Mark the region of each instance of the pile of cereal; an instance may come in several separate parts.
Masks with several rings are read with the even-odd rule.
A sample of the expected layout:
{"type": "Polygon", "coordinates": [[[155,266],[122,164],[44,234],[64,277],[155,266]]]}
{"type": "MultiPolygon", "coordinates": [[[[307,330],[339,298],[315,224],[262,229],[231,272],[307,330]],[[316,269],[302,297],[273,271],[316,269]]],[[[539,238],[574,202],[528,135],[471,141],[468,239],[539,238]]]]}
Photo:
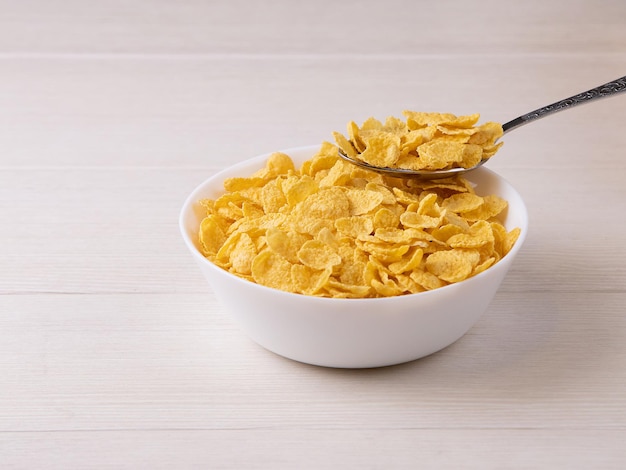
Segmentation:
{"type": "Polygon", "coordinates": [[[250,177],[229,178],[224,182],[225,194],[215,200],[200,201],[206,212],[199,229],[200,250],[209,260],[224,269],[249,281],[290,292],[323,297],[354,298],[386,297],[421,292],[461,281],[488,269],[510,250],[520,234],[519,228],[508,232],[498,218],[508,206],[506,201],[494,195],[478,196],[466,179],[459,177],[429,181],[395,179],[357,167],[339,158],[337,146],[326,142],[313,157],[297,169],[289,156],[282,153],[272,154],[265,167],[250,177]]]}
{"type": "Polygon", "coordinates": [[[438,170],[458,167],[471,168],[494,155],[503,143],[495,143],[503,134],[502,125],[490,121],[476,127],[480,115],[458,116],[446,113],[431,113],[404,111],[406,121],[393,117],[387,118],[385,124],[373,118],[367,119],[360,127],[353,121],[348,123],[348,137],[337,132],[333,133],[336,142],[344,154],[353,159],[357,159],[374,166],[415,170],[438,170]]]}

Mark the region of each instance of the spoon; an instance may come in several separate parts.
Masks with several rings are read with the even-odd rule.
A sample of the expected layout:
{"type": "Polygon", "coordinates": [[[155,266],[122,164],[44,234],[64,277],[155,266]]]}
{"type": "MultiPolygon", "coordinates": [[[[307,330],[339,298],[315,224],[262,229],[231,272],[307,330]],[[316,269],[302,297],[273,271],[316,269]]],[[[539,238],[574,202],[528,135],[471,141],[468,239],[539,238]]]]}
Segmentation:
{"type": "MultiPolygon", "coordinates": [[[[504,134],[531,122],[578,105],[594,101],[621,93],[626,92],[626,76],[615,80],[540,108],[518,117],[502,125],[504,134]]],[[[455,168],[439,170],[414,170],[401,168],[379,167],[349,157],[339,148],[339,156],[349,162],[361,167],[390,176],[397,177],[423,179],[435,179],[446,178],[466,173],[483,165],[489,159],[484,159],[472,168],[455,168]]]]}

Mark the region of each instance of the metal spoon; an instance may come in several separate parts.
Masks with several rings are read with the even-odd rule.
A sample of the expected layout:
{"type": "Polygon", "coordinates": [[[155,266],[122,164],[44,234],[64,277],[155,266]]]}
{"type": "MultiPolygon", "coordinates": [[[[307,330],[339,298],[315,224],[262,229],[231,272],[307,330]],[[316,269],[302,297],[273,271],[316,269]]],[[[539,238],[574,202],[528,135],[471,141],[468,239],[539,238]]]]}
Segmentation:
{"type": "MultiPolygon", "coordinates": [[[[575,106],[615,95],[626,91],[626,76],[615,80],[540,108],[518,117],[502,125],[504,134],[521,126],[563,110],[569,109],[575,106]]],[[[349,157],[339,149],[339,156],[345,160],[358,166],[390,176],[407,178],[430,179],[446,178],[463,174],[483,165],[488,159],[484,159],[475,166],[470,168],[456,168],[440,170],[413,170],[400,168],[378,167],[349,157]]]]}

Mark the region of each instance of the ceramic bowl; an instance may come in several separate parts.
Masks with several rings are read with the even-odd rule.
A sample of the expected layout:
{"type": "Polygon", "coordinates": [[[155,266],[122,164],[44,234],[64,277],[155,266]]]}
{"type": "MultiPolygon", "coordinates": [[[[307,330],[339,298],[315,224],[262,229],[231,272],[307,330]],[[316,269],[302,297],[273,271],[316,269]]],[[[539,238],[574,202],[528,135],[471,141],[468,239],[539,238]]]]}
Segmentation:
{"type": "MultiPolygon", "coordinates": [[[[472,327],[486,310],[510,268],[524,241],[528,228],[527,210],[521,195],[499,175],[483,167],[469,173],[466,178],[474,183],[478,194],[496,194],[510,202],[503,225],[509,230],[515,227],[521,227],[521,235],[509,253],[489,269],[464,281],[427,292],[386,298],[358,299],[344,299],[322,298],[284,292],[253,283],[231,274],[208,261],[197,248],[197,234],[202,212],[196,203],[203,198],[216,198],[223,193],[223,182],[226,177],[248,176],[265,165],[269,153],[240,163],[209,177],[191,193],[183,205],[179,222],[183,239],[223,308],[249,337],[263,347],[277,354],[301,362],[322,366],[344,368],[366,368],[392,365],[414,360],[429,355],[446,347],[458,340],[472,327]]],[[[314,155],[319,146],[282,150],[294,159],[296,167],[314,155]]]]}

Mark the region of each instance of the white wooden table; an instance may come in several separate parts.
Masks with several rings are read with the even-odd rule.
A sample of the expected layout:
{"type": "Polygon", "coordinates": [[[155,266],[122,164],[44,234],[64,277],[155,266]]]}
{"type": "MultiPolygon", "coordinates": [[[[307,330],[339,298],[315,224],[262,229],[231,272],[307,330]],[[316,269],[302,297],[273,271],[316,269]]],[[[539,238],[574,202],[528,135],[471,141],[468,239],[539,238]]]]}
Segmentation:
{"type": "Polygon", "coordinates": [[[454,345],[428,358],[400,366],[371,370],[334,370],[299,364],[269,353],[245,338],[218,305],[178,235],[177,218],[182,201],[195,186],[221,168],[259,154],[327,140],[348,121],[399,114],[403,109],[482,114],[484,120],[505,121],[529,110],[626,74],[626,3],[622,1],[413,1],[315,2],[219,0],[97,2],[29,0],[0,0],[0,469],[335,469],[339,468],[620,469],[626,466],[626,171],[626,95],[577,108],[514,131],[490,166],[511,181],[526,198],[532,223],[527,242],[489,310],[472,330],[454,345]]]}

